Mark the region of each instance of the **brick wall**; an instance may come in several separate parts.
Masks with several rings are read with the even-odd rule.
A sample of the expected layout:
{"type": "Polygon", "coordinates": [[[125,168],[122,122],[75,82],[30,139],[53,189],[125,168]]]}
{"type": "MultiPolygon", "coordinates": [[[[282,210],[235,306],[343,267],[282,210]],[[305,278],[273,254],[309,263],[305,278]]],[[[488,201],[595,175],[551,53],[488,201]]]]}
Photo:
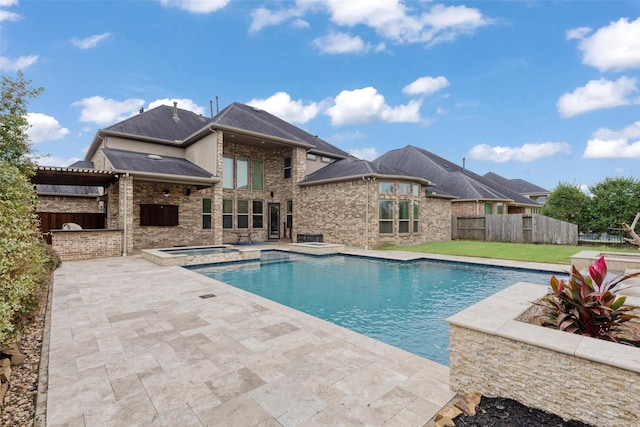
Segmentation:
{"type": "Polygon", "coordinates": [[[62,261],[66,261],[88,259],[104,257],[121,256],[122,252],[123,232],[119,230],[81,230],[77,231],[52,231],[52,246],[55,252],[58,254],[62,261]]]}
{"type": "Polygon", "coordinates": [[[301,196],[294,223],[297,222],[296,233],[321,233],[325,243],[341,243],[349,246],[374,248],[397,245],[410,245],[434,241],[451,240],[451,202],[447,199],[425,197],[422,191],[420,196],[397,195],[399,194],[379,195],[377,183],[369,183],[368,198],[369,211],[368,244],[366,240],[367,232],[366,222],[367,192],[367,182],[361,179],[301,187],[300,192],[301,196]],[[413,233],[413,223],[408,224],[411,232],[407,234],[398,234],[398,203],[400,199],[420,202],[420,213],[419,232],[413,233]],[[378,223],[378,201],[382,198],[395,201],[393,234],[380,234],[378,223]]]}
{"type": "Polygon", "coordinates": [[[80,197],[58,196],[47,196],[39,195],[38,197],[39,203],[36,209],[36,212],[49,212],[72,213],[99,213],[99,205],[96,197],[80,197]]]}

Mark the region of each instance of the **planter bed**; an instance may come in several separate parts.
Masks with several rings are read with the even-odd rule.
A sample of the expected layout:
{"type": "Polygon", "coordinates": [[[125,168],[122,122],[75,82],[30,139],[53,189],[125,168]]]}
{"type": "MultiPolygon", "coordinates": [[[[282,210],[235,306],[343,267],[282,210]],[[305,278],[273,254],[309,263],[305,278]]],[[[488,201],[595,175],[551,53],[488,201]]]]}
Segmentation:
{"type": "MultiPolygon", "coordinates": [[[[548,287],[524,283],[518,283],[446,319],[450,327],[450,382],[452,390],[460,394],[476,391],[488,397],[502,397],[516,400],[525,405],[555,414],[567,420],[572,419],[599,426],[640,426],[638,406],[640,399],[640,348],[572,334],[517,320],[532,307],[531,302],[546,294],[548,287]]],[[[626,302],[633,306],[640,306],[640,299],[629,297],[626,302]]]]}

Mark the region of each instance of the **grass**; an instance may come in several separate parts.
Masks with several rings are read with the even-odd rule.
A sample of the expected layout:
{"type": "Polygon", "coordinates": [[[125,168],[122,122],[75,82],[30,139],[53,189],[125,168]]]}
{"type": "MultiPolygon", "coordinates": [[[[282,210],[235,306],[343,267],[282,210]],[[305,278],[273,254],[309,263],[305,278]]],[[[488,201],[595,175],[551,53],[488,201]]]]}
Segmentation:
{"type": "Polygon", "coordinates": [[[428,243],[415,246],[406,246],[385,248],[385,250],[399,250],[448,255],[467,256],[547,263],[569,265],[571,256],[583,250],[638,253],[638,250],[613,248],[605,246],[582,246],[527,244],[494,242],[456,240],[428,243]]]}

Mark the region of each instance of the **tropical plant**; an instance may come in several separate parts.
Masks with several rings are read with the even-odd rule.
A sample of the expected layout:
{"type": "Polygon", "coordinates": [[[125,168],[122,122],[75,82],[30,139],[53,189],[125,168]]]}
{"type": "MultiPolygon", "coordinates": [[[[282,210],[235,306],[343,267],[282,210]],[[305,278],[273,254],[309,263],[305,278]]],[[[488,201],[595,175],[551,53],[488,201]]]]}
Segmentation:
{"type": "Polygon", "coordinates": [[[640,275],[640,272],[610,278],[606,278],[608,270],[604,257],[600,257],[594,264],[589,267],[589,275],[583,276],[576,267],[572,266],[571,275],[567,282],[557,279],[555,275],[551,277],[549,293],[534,303],[542,309],[537,316],[541,321],[541,325],[576,334],[613,341],[620,342],[620,336],[626,334],[640,340],[626,322],[640,317],[634,313],[633,307],[625,306],[626,297],[617,295],[617,285],[630,278],[640,275]]]}

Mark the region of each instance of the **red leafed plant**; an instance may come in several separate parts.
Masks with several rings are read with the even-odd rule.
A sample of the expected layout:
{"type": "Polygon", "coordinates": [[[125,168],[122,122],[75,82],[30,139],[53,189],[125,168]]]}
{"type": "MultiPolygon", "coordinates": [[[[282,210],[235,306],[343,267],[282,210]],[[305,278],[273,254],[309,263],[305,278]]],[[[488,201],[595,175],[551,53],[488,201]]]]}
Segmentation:
{"type": "Polygon", "coordinates": [[[567,282],[551,276],[549,293],[535,303],[542,308],[537,316],[541,321],[543,326],[586,336],[619,342],[621,335],[631,336],[633,340],[640,339],[626,322],[639,317],[634,312],[633,307],[625,306],[626,297],[616,295],[617,291],[616,286],[624,280],[640,275],[640,272],[621,276],[606,280],[607,272],[607,266],[603,256],[589,267],[589,275],[583,276],[576,267],[572,266],[571,275],[567,282]]]}

